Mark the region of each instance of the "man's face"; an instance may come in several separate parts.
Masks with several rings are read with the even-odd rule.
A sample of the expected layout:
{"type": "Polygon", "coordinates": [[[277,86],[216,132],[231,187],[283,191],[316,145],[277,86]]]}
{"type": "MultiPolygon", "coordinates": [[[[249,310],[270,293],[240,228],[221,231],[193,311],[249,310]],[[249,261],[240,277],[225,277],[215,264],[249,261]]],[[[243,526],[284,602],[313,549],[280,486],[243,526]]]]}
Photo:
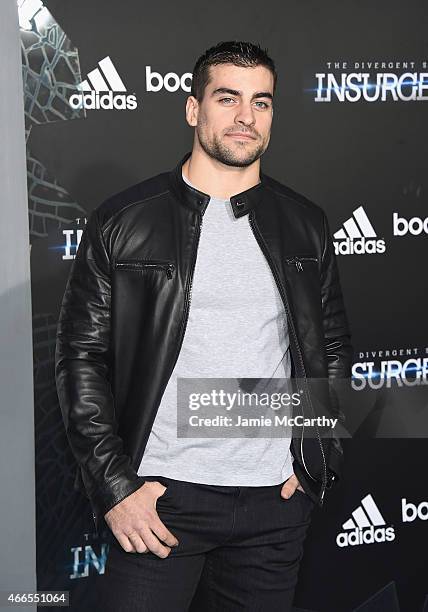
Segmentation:
{"type": "Polygon", "coordinates": [[[249,67],[239,67],[232,64],[221,64],[210,67],[211,80],[206,87],[202,101],[194,106],[191,116],[200,145],[209,156],[229,166],[246,167],[258,159],[267,148],[270,138],[273,110],[272,100],[274,79],[270,70],[263,66],[249,67]]]}

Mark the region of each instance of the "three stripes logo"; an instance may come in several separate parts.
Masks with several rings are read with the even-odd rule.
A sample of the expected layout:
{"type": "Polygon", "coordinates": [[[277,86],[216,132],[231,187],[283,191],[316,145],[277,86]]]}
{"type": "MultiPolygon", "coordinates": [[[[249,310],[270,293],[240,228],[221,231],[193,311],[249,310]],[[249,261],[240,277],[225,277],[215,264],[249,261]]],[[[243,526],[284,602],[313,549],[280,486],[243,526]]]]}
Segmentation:
{"type": "Polygon", "coordinates": [[[369,254],[384,253],[386,248],[384,239],[377,239],[377,235],[362,205],[360,206],[354,210],[352,215],[348,220],[343,223],[343,227],[334,233],[333,238],[336,255],[363,254],[369,254]]]}
{"type": "Polygon", "coordinates": [[[110,110],[114,109],[119,110],[134,110],[137,106],[137,100],[135,94],[127,94],[125,86],[110,57],[108,55],[98,63],[98,67],[87,74],[87,79],[80,83],[77,87],[80,93],[74,94],[70,96],[69,101],[70,106],[74,109],[101,109],[110,110]]]}
{"type": "Polygon", "coordinates": [[[390,542],[395,539],[395,532],[392,526],[387,527],[384,519],[380,511],[371,494],[367,494],[361,501],[361,505],[356,508],[352,513],[350,519],[343,523],[342,527],[345,531],[339,533],[336,538],[337,546],[342,548],[352,546],[375,543],[390,542]]]}

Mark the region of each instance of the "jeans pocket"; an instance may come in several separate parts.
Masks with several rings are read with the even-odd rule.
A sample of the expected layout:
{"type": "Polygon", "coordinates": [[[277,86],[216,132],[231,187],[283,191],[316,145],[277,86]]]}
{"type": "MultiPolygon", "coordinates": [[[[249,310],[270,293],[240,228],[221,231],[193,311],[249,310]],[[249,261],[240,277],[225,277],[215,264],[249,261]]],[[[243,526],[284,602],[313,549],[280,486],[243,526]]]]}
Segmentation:
{"type": "Polygon", "coordinates": [[[167,485],[165,491],[158,496],[156,501],[160,501],[158,500],[163,499],[169,494],[170,490],[170,485],[167,485]]]}
{"type": "Polygon", "coordinates": [[[293,495],[299,494],[302,497],[312,502],[311,498],[309,496],[306,492],[301,490],[301,489],[296,488],[293,495]]]}
{"type": "Polygon", "coordinates": [[[302,489],[296,488],[295,491],[295,493],[299,493],[305,496],[306,497],[310,497],[305,493],[307,492],[300,490],[302,489]]]}
{"type": "Polygon", "coordinates": [[[309,503],[311,508],[315,507],[315,503],[311,497],[305,492],[297,488],[296,487],[294,494],[292,495],[300,494],[300,496],[306,499],[309,503]]]}
{"type": "Polygon", "coordinates": [[[173,485],[173,481],[164,477],[161,477],[158,479],[160,483],[164,485],[166,488],[163,493],[157,497],[156,501],[156,505],[160,501],[161,503],[165,500],[168,499],[171,494],[171,490],[173,485]]]}

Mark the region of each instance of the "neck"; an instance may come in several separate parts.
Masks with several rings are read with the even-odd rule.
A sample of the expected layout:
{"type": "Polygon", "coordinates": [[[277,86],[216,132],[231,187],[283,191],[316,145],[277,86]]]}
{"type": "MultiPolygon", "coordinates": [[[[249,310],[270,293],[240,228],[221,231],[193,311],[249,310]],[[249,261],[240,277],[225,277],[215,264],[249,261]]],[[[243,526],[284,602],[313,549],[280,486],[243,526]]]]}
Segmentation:
{"type": "Polygon", "coordinates": [[[249,166],[245,167],[240,167],[228,166],[209,156],[200,148],[194,147],[191,155],[182,166],[182,171],[185,177],[199,190],[214,197],[222,199],[227,199],[234,195],[249,189],[260,182],[260,159],[258,159],[249,166]]]}

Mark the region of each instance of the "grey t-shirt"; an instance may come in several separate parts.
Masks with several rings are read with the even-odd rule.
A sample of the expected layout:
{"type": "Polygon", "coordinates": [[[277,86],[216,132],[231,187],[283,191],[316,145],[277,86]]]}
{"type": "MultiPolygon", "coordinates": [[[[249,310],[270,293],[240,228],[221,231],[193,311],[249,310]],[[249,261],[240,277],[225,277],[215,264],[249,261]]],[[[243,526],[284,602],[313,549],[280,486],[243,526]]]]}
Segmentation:
{"type": "MultiPolygon", "coordinates": [[[[177,438],[177,377],[202,378],[289,378],[291,369],[288,330],[283,304],[270,269],[249,225],[248,214],[235,219],[229,200],[212,197],[204,213],[194,272],[188,321],[180,353],[160,403],[138,472],[140,476],[161,475],[175,479],[216,485],[239,486],[263,486],[279,484],[293,473],[290,437],[245,438],[177,438]]],[[[183,175],[184,181],[192,185],[183,175]]]]}

